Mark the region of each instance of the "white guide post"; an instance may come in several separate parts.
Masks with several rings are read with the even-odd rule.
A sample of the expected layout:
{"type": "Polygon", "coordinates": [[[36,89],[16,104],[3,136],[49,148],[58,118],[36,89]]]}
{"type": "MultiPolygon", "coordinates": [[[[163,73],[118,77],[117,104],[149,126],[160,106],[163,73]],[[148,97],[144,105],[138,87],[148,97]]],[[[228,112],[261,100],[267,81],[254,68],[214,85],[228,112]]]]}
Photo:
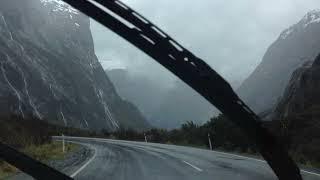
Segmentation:
{"type": "Polygon", "coordinates": [[[65,143],[64,134],[62,134],[62,151],[64,154],[65,150],[65,143]]]}
{"type": "Polygon", "coordinates": [[[147,144],[147,137],[145,133],[144,134],[145,141],[147,144]]]}
{"type": "Polygon", "coordinates": [[[209,132],[208,134],[208,138],[210,150],[212,150],[212,146],[210,136],[209,132]]]}

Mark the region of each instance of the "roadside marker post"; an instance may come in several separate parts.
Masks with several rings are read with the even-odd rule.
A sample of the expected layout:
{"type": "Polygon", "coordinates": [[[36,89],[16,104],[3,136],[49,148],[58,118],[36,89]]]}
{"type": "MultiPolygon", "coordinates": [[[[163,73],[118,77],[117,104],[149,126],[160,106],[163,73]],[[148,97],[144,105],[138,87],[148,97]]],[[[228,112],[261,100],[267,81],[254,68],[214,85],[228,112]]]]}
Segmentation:
{"type": "Polygon", "coordinates": [[[65,153],[65,141],[64,134],[62,134],[62,152],[65,153]]]}
{"type": "Polygon", "coordinates": [[[145,141],[147,144],[147,137],[145,133],[144,134],[145,141]]]}
{"type": "Polygon", "coordinates": [[[210,137],[210,134],[208,132],[208,138],[210,150],[213,150],[210,137]]]}

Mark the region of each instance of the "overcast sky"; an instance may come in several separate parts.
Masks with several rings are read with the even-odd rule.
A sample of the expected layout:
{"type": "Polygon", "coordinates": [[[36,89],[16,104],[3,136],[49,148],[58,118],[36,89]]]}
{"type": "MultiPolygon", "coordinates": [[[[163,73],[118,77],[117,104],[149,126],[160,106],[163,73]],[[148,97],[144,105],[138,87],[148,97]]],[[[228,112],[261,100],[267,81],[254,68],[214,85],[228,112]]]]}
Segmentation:
{"type": "MultiPolygon", "coordinates": [[[[254,69],[258,65],[269,45],[276,40],[281,32],[293,24],[297,23],[308,11],[320,8],[320,0],[196,0],[122,0],[128,5],[157,25],[185,47],[204,60],[213,68],[224,76],[232,84],[237,85],[247,77],[254,69]]],[[[103,66],[107,69],[114,68],[127,68],[131,75],[142,75],[169,86],[175,78],[163,68],[131,45],[97,23],[92,22],[91,27],[94,39],[96,53],[103,66]]]]}

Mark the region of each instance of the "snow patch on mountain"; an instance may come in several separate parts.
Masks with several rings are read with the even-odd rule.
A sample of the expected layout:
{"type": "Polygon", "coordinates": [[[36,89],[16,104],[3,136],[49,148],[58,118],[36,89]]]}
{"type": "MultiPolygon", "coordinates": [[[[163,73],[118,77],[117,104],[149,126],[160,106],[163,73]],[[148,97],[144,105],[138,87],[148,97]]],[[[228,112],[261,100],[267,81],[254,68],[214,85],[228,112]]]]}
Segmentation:
{"type": "Polygon", "coordinates": [[[292,35],[293,30],[294,31],[293,27],[291,27],[287,29],[280,34],[280,38],[282,39],[286,39],[291,33],[292,35]]]}
{"type": "MultiPolygon", "coordinates": [[[[45,6],[49,5],[53,5],[54,7],[53,11],[66,12],[68,12],[74,14],[79,14],[79,11],[75,9],[66,3],[61,0],[40,0],[43,4],[45,6]]],[[[72,19],[72,16],[71,17],[72,19]]]]}
{"type": "Polygon", "coordinates": [[[290,27],[284,31],[280,34],[280,39],[286,39],[288,37],[297,30],[302,29],[304,29],[308,27],[309,25],[317,23],[320,23],[320,9],[316,9],[318,10],[313,10],[309,12],[302,18],[300,22],[290,27]]]}
{"type": "Polygon", "coordinates": [[[302,22],[305,24],[302,26],[306,27],[310,25],[311,24],[316,23],[320,23],[320,9],[316,10],[314,10],[309,12],[303,17],[302,22]]]}

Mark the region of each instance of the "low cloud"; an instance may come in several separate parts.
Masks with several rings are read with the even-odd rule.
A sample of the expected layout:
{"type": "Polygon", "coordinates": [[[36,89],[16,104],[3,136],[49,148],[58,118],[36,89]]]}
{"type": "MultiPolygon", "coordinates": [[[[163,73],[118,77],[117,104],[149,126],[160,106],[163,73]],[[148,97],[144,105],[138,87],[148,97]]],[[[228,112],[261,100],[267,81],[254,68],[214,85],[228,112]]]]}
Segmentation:
{"type": "MultiPolygon", "coordinates": [[[[124,0],[124,2],[139,12],[157,25],[188,49],[207,62],[213,68],[225,77],[232,84],[237,85],[247,77],[260,62],[266,50],[271,43],[276,40],[282,31],[298,21],[310,10],[318,8],[320,4],[319,0],[271,0],[267,1],[245,0],[203,0],[199,1],[183,0],[163,0],[159,1],[141,0],[124,0]]],[[[138,75],[147,76],[169,84],[177,79],[158,64],[143,53],[107,29],[95,22],[91,22],[91,27],[94,39],[96,52],[105,69],[118,68],[126,68],[133,75],[138,75]]]]}

